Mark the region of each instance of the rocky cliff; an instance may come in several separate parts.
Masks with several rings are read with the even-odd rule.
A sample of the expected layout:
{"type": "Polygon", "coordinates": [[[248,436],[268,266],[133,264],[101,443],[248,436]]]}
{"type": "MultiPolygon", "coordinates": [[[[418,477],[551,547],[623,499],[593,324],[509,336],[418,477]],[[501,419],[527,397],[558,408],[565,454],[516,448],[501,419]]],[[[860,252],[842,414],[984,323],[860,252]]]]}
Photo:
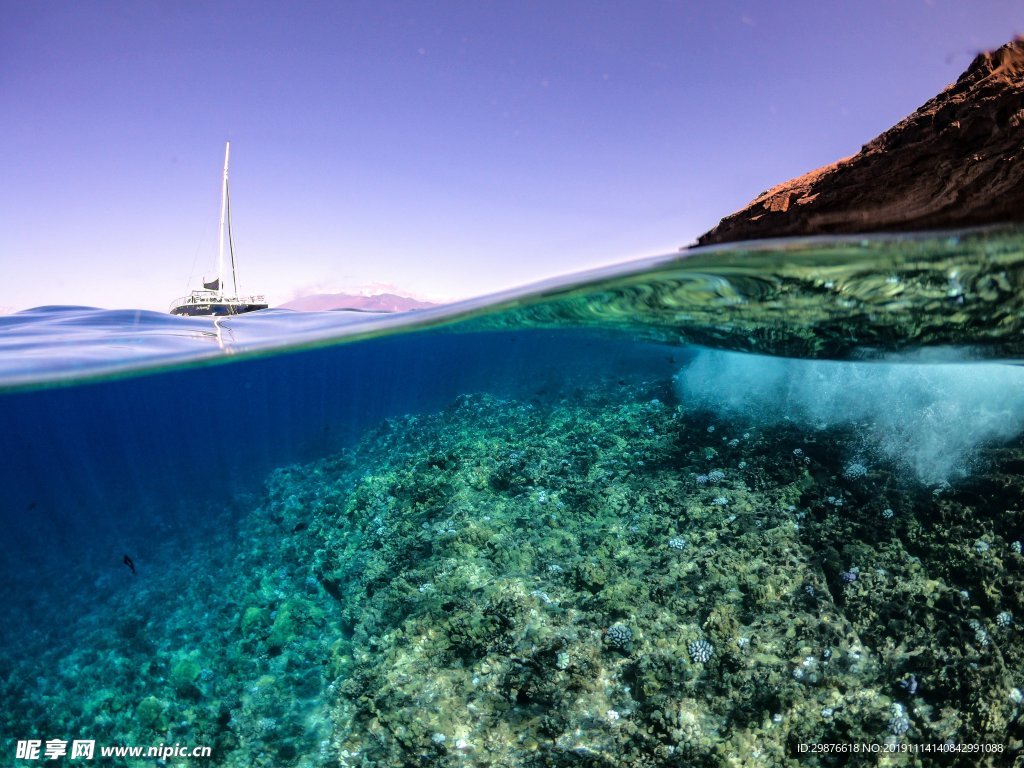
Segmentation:
{"type": "Polygon", "coordinates": [[[723,219],[716,227],[698,239],[699,245],[764,238],[877,231],[899,231],[971,226],[1011,221],[1024,222],[1024,37],[977,57],[959,79],[908,117],[864,146],[858,154],[805,174],[762,193],[744,209],[723,219]]]}

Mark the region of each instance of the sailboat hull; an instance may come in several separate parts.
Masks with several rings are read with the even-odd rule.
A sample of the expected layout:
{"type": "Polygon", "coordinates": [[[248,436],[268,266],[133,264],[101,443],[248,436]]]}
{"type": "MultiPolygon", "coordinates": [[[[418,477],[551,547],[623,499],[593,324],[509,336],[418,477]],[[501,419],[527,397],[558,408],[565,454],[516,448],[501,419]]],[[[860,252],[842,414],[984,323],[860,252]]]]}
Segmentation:
{"type": "Polygon", "coordinates": [[[213,302],[202,302],[177,304],[171,308],[170,313],[174,315],[185,316],[233,316],[269,308],[267,303],[232,302],[213,302]]]}

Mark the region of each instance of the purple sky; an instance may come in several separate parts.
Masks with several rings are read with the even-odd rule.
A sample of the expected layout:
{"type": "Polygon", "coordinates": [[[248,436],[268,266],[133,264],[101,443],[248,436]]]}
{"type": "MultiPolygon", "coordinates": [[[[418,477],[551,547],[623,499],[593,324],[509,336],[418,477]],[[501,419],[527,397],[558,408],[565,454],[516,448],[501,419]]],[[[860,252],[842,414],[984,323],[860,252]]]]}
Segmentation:
{"type": "Polygon", "coordinates": [[[998,46],[1024,30],[1021,0],[894,0],[755,2],[423,2],[39,2],[3,0],[0,36],[0,308],[71,304],[162,310],[214,269],[223,141],[231,138],[233,223],[244,288],[279,303],[301,292],[352,290],[375,286],[433,299],[459,298],[581,269],[677,249],[771,185],[849,154],[956,79],[979,50],[998,46]]]}

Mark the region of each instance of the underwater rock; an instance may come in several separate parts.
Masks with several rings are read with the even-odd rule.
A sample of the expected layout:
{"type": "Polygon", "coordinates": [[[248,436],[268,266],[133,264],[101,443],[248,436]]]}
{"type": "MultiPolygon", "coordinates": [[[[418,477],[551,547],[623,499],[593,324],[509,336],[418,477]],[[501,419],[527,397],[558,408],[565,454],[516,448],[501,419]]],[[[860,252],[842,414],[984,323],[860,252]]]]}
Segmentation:
{"type": "Polygon", "coordinates": [[[165,712],[165,703],[153,696],[148,696],[140,702],[136,710],[136,715],[141,726],[145,729],[150,729],[158,731],[166,728],[165,712]]]}
{"type": "Polygon", "coordinates": [[[195,684],[201,673],[201,667],[196,661],[189,659],[182,659],[173,666],[170,673],[170,681],[175,692],[182,698],[197,699],[201,697],[201,693],[195,684]]]}
{"type": "Polygon", "coordinates": [[[1024,221],[1024,39],[1020,38],[992,52],[979,54],[958,80],[902,121],[864,146],[859,153],[771,188],[740,211],[724,218],[715,228],[698,238],[698,245],[777,237],[949,228],[1024,221]]]}

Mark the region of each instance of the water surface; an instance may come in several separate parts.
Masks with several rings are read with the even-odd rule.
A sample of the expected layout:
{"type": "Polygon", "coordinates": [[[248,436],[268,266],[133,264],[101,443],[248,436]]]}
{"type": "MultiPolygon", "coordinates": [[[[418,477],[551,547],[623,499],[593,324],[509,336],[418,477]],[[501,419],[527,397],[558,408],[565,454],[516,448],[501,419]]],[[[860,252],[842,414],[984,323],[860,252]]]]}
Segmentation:
{"type": "MultiPolygon", "coordinates": [[[[218,321],[76,307],[42,308],[0,318],[0,481],[3,524],[0,594],[8,613],[0,650],[0,746],[14,758],[19,739],[95,739],[98,745],[209,745],[208,765],[781,766],[838,764],[811,744],[866,744],[878,750],[926,749],[892,764],[1007,765],[1022,753],[1024,700],[1022,446],[1021,290],[1024,234],[1003,230],[756,243],[673,254],[427,311],[400,314],[263,312],[218,321]]],[[[860,752],[848,764],[876,764],[860,752]]],[[[199,762],[170,756],[168,766],[199,762]]]]}

